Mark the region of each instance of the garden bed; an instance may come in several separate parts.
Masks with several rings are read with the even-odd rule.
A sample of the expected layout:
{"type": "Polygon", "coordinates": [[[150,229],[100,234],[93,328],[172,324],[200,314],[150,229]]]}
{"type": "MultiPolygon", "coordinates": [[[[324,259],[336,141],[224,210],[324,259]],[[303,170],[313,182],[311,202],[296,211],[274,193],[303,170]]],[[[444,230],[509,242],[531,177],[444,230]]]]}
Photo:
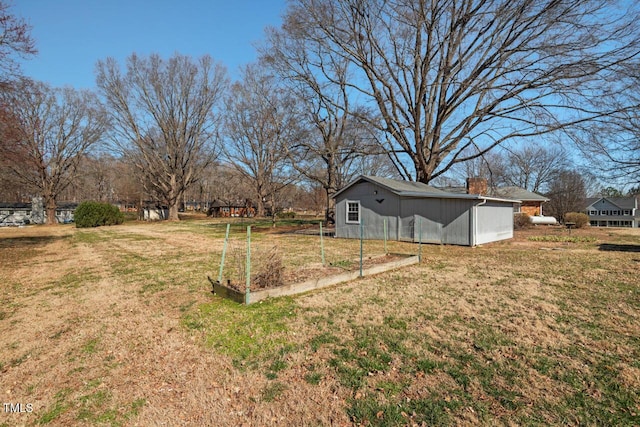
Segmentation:
{"type": "MultiPolygon", "coordinates": [[[[252,283],[248,300],[246,296],[244,285],[228,281],[224,284],[210,279],[213,287],[212,292],[217,295],[241,303],[254,303],[268,298],[299,294],[315,289],[318,289],[353,280],[361,276],[359,260],[343,265],[331,265],[300,269],[293,271],[288,271],[283,274],[283,279],[279,286],[274,286],[266,288],[258,287],[252,283]]],[[[389,254],[381,256],[369,257],[363,260],[362,276],[367,276],[418,263],[420,258],[416,255],[389,254]]]]}

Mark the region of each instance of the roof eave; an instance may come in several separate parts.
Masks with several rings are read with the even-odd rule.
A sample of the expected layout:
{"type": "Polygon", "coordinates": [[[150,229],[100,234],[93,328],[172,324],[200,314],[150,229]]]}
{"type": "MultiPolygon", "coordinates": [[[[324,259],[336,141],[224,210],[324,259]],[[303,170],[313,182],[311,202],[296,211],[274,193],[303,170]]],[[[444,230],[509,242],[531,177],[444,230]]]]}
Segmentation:
{"type": "Polygon", "coordinates": [[[500,198],[488,196],[471,194],[448,193],[446,192],[439,193],[415,192],[400,192],[399,195],[404,197],[419,198],[437,198],[454,199],[477,200],[495,201],[499,202],[514,203],[521,203],[521,200],[500,198]]]}

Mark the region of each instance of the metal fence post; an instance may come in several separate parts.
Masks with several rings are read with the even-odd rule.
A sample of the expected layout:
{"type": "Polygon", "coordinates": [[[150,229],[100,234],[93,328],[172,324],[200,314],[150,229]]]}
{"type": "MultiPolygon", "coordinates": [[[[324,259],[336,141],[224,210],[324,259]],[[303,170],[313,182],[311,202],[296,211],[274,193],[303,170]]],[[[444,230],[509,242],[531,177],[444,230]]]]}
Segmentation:
{"type": "Polygon", "coordinates": [[[387,247],[387,220],[385,217],[383,221],[384,235],[384,252],[386,256],[388,254],[387,247]]]}
{"type": "Polygon", "coordinates": [[[360,218],[360,277],[363,277],[363,235],[364,231],[363,222],[362,218],[360,218]]]}
{"type": "Polygon", "coordinates": [[[319,224],[320,228],[320,237],[321,253],[321,257],[323,268],[326,264],[325,261],[325,257],[323,241],[323,231],[322,222],[321,220],[319,224]]]}
{"type": "Polygon", "coordinates": [[[419,263],[421,263],[422,257],[422,236],[421,223],[421,219],[418,215],[418,222],[419,242],[419,256],[418,254],[419,263]]]}
{"type": "Polygon", "coordinates": [[[247,228],[247,243],[246,266],[246,279],[245,300],[245,304],[249,306],[250,300],[250,286],[251,264],[251,228],[250,224],[247,228]]]}
{"type": "Polygon", "coordinates": [[[227,224],[224,243],[223,248],[220,266],[218,278],[218,283],[222,283],[223,270],[224,266],[229,236],[230,230],[230,224],[227,224]]]}

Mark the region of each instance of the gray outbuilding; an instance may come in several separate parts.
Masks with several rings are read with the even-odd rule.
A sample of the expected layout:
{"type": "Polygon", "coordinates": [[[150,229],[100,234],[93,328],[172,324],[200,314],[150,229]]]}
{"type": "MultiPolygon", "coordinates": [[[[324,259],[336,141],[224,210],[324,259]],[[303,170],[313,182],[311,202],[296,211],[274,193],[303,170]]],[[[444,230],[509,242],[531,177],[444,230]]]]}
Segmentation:
{"type": "Polygon", "coordinates": [[[459,194],[442,191],[426,184],[371,176],[362,175],[339,191],[333,196],[336,202],[335,218],[336,230],[336,237],[347,238],[359,238],[362,232],[364,239],[383,239],[386,231],[387,239],[394,240],[472,246],[512,238],[514,205],[520,201],[473,194],[459,194]]]}

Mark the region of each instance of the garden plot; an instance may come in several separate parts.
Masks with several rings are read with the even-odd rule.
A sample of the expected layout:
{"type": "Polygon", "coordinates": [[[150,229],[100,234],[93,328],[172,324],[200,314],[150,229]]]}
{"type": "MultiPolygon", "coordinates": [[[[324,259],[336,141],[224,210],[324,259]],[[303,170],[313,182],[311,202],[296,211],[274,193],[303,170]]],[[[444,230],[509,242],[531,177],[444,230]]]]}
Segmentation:
{"type": "MultiPolygon", "coordinates": [[[[213,292],[218,295],[249,304],[270,297],[292,295],[329,286],[413,264],[419,261],[419,256],[405,253],[389,253],[387,244],[379,241],[368,241],[366,251],[363,241],[360,249],[353,242],[331,238],[322,240],[319,234],[314,237],[307,232],[301,233],[296,229],[294,234],[267,229],[265,233],[273,236],[250,243],[249,233],[245,243],[239,238],[232,238],[223,248],[223,253],[220,257],[220,269],[216,279],[209,276],[213,292]]],[[[416,250],[416,245],[410,245],[412,249],[416,250]]]]}

